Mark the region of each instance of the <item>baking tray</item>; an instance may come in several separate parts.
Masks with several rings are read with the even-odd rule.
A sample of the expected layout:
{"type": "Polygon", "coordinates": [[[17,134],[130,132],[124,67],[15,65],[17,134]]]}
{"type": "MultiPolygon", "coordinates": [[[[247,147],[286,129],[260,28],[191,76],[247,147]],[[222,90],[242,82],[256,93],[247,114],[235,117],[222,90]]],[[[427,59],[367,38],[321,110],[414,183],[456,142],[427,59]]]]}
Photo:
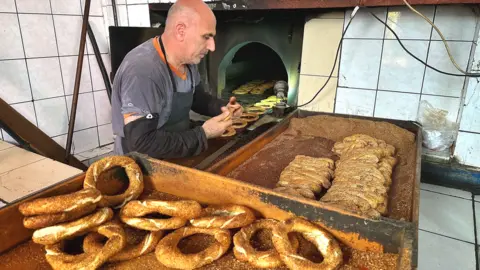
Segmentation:
{"type": "MultiPolygon", "coordinates": [[[[229,203],[245,205],[254,209],[264,217],[284,220],[294,215],[301,216],[319,224],[332,233],[343,245],[361,251],[397,253],[397,269],[410,269],[415,268],[415,236],[416,228],[412,223],[393,220],[367,220],[361,217],[337,210],[332,207],[274,192],[269,189],[206,172],[150,158],[136,154],[130,154],[140,166],[144,174],[145,190],[154,190],[184,198],[196,200],[204,204],[220,204],[229,203]]],[[[3,263],[12,261],[5,256],[21,256],[20,265],[14,265],[15,269],[38,269],[38,260],[43,256],[43,249],[38,248],[21,253],[18,248],[30,240],[33,231],[23,227],[22,222],[23,217],[17,207],[23,202],[37,198],[69,193],[81,189],[85,174],[65,181],[14,202],[4,208],[0,209],[0,262],[0,269],[3,263]]],[[[122,170],[112,172],[115,178],[123,175],[122,170]]],[[[232,269],[218,264],[215,269],[232,269]]]]}
{"type": "MultiPolygon", "coordinates": [[[[272,178],[272,166],[276,166],[274,176],[288,164],[289,160],[282,160],[271,162],[264,162],[267,160],[261,160],[268,155],[259,155],[263,152],[270,151],[275,143],[281,140],[280,138],[289,128],[291,121],[296,118],[318,117],[331,118],[331,121],[342,119],[365,123],[371,126],[386,123],[392,124],[396,127],[409,131],[414,135],[412,148],[409,155],[410,161],[409,161],[412,173],[408,180],[411,187],[408,188],[409,199],[402,202],[409,209],[408,212],[401,214],[401,217],[395,216],[391,218],[387,217],[380,218],[377,222],[385,222],[389,223],[398,220],[403,220],[408,222],[414,226],[416,231],[415,236],[416,240],[418,232],[419,208],[419,189],[421,174],[421,162],[422,138],[421,125],[413,121],[407,121],[337,114],[299,110],[295,110],[287,116],[284,120],[261,135],[225,158],[217,160],[213,165],[205,170],[209,172],[247,182],[272,189],[272,183],[266,183],[256,179],[265,178],[272,178]],[[259,169],[260,166],[248,166],[253,163],[252,159],[259,164],[267,164],[259,169]],[[237,173],[240,167],[246,173],[237,173]],[[248,172],[250,179],[245,179],[248,172]]],[[[357,132],[359,128],[353,127],[350,133],[344,136],[350,136],[357,132]]],[[[320,202],[309,200],[320,207],[324,205],[320,202]]],[[[393,189],[389,197],[393,198],[397,191],[393,189]]],[[[394,185],[402,185],[397,181],[393,177],[394,185]]],[[[288,158],[292,159],[293,154],[287,152],[288,158]]],[[[403,177],[401,181],[405,180],[403,177]]]]}

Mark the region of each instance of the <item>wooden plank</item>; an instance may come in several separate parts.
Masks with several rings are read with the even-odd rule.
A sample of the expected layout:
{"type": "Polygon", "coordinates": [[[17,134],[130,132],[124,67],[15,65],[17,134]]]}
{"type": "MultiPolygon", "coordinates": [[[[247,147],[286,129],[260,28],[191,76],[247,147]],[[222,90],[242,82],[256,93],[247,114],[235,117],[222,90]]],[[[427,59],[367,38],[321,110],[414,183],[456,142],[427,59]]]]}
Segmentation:
{"type": "Polygon", "coordinates": [[[86,166],[72,155],[68,161],[65,161],[65,149],[58,144],[41,130],[29,121],[9,105],[2,99],[0,97],[0,119],[8,128],[14,132],[21,138],[28,143],[31,148],[38,153],[44,156],[52,159],[72,166],[84,171],[88,168],[86,166]]]}
{"type": "Polygon", "coordinates": [[[145,179],[145,188],[155,190],[194,200],[207,204],[223,204],[228,203],[245,205],[254,209],[263,217],[284,220],[294,215],[302,216],[317,223],[328,230],[340,241],[346,245],[359,250],[363,250],[398,253],[404,232],[408,228],[412,227],[411,223],[383,218],[376,220],[370,220],[323,203],[316,201],[294,197],[276,192],[272,190],[214,174],[156,160],[140,158],[135,158],[148,175],[145,179]]]}
{"type": "Polygon", "coordinates": [[[23,215],[17,210],[20,203],[38,198],[59,195],[73,192],[81,189],[83,185],[84,173],[83,174],[66,180],[57,185],[45,189],[31,195],[24,199],[20,199],[5,207],[0,209],[0,240],[0,253],[5,251],[29,239],[33,235],[33,230],[28,229],[23,226],[23,215]]]}

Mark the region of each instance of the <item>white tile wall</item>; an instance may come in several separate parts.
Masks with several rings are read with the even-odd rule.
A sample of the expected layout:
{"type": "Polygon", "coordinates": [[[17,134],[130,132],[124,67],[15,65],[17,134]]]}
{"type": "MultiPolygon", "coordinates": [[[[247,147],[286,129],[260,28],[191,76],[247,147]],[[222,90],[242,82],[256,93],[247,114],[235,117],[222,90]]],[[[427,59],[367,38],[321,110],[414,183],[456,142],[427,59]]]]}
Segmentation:
{"type": "MultiPolygon", "coordinates": [[[[412,39],[429,40],[431,32],[432,26],[422,18],[416,14],[412,12],[409,8],[404,6],[405,7],[389,7],[388,12],[387,23],[395,32],[401,39],[412,39]]],[[[415,10],[416,9],[428,18],[433,21],[435,6],[415,6],[415,10]]],[[[388,39],[396,39],[392,32],[388,29],[386,29],[385,38],[388,39]]]]}
{"type": "Polygon", "coordinates": [[[480,99],[480,79],[476,78],[470,78],[466,94],[465,99],[462,116],[460,124],[460,130],[480,133],[480,99]]]}
{"type": "Polygon", "coordinates": [[[455,149],[455,156],[459,161],[460,163],[471,166],[480,167],[480,155],[477,153],[480,153],[480,133],[472,133],[464,132],[460,131],[457,138],[455,149]]]}
{"type": "Polygon", "coordinates": [[[82,14],[80,1],[76,0],[49,0],[51,1],[52,9],[53,14],[77,15],[81,15],[82,14]]]}
{"type": "Polygon", "coordinates": [[[82,18],[81,16],[55,15],[53,15],[54,20],[55,28],[57,39],[59,54],[61,56],[65,56],[78,55],[79,51],[79,43],[81,36],[82,18]]]}
{"type": "Polygon", "coordinates": [[[128,5],[127,8],[129,24],[129,26],[145,27],[149,27],[151,26],[148,6],[147,4],[142,4],[144,5],[128,5]]]}
{"type": "Polygon", "coordinates": [[[24,56],[23,46],[20,31],[18,20],[18,16],[15,14],[0,14],[0,40],[3,42],[0,42],[0,59],[8,59],[23,58],[24,56]]]}
{"type": "Polygon", "coordinates": [[[114,137],[111,124],[107,124],[107,125],[98,126],[99,137],[100,141],[100,145],[104,145],[113,143],[114,141],[114,137]]]}
{"type": "Polygon", "coordinates": [[[97,121],[98,125],[102,125],[106,124],[111,123],[111,107],[106,90],[101,90],[103,91],[98,91],[94,92],[95,106],[97,121]]]}
{"type": "MultiPolygon", "coordinates": [[[[384,35],[385,26],[376,20],[369,12],[370,11],[384,21],[386,20],[386,8],[372,8],[370,9],[359,9],[352,22],[346,34],[345,33],[345,38],[364,38],[383,39],[384,35]]],[[[350,18],[350,16],[353,10],[354,9],[350,9],[346,11],[345,18],[345,28],[350,18]]]]}
{"type": "Polygon", "coordinates": [[[382,50],[382,40],[348,39],[350,40],[344,40],[343,44],[339,78],[339,86],[343,86],[355,88],[361,88],[376,89],[377,87],[378,77],[380,65],[380,61],[382,50]]]}
{"type": "Polygon", "coordinates": [[[371,90],[367,90],[347,88],[343,88],[339,87],[337,90],[335,113],[354,115],[369,116],[373,116],[376,92],[371,90]]]}
{"type": "MultiPolygon", "coordinates": [[[[108,53],[109,51],[104,24],[104,21],[102,17],[93,17],[89,18],[90,25],[95,36],[96,41],[98,46],[101,53],[108,53]]],[[[88,53],[90,54],[94,54],[94,52],[93,48],[89,39],[88,40],[87,45],[88,53]]]]}
{"type": "MultiPolygon", "coordinates": [[[[79,94],[76,115],[74,131],[76,131],[97,126],[95,107],[92,91],[88,93],[79,94]]],[[[68,117],[70,118],[71,109],[73,96],[66,96],[66,99],[68,111],[68,117]]]]}
{"type": "MultiPolygon", "coordinates": [[[[452,5],[439,5],[436,9],[435,19],[434,23],[441,31],[444,36],[446,40],[468,41],[472,42],[475,34],[476,20],[474,11],[472,6],[452,5]]],[[[441,39],[437,32],[434,29],[432,37],[433,40],[441,40],[441,39]]]]}
{"type": "Polygon", "coordinates": [[[41,15],[23,14],[19,14],[20,25],[24,44],[26,57],[30,58],[35,57],[41,57],[56,56],[58,55],[56,42],[54,29],[53,20],[51,15],[41,15]]]}
{"type": "Polygon", "coordinates": [[[0,12],[16,12],[16,9],[14,0],[4,0],[0,1],[0,12]]]}
{"type": "MultiPolygon", "coordinates": [[[[384,27],[369,14],[367,9],[360,9],[347,33],[343,44],[339,72],[337,94],[335,104],[335,113],[359,114],[391,119],[414,120],[417,114],[418,105],[421,100],[427,100],[435,107],[448,110],[448,120],[456,122],[462,131],[469,131],[461,134],[457,143],[457,156],[464,156],[461,161],[467,164],[480,164],[466,149],[479,149],[480,140],[476,137],[480,134],[480,120],[476,120],[480,110],[480,100],[476,88],[477,82],[474,78],[467,84],[464,77],[455,77],[442,74],[424,66],[405,52],[401,47],[392,32],[384,27]],[[462,99],[465,98],[462,116],[458,117],[462,99]]],[[[376,8],[375,13],[382,19],[386,17],[386,22],[400,37],[404,45],[416,56],[442,71],[459,74],[447,55],[445,46],[430,24],[404,6],[376,8]]],[[[478,35],[480,16],[474,12],[474,5],[414,6],[434,22],[444,33],[453,56],[463,70],[467,70],[471,52],[476,46],[474,40],[478,35]]],[[[480,71],[480,48],[471,53],[474,55],[472,70],[480,71]]],[[[345,12],[345,22],[348,22],[351,10],[345,12]]]]}
{"type": "Polygon", "coordinates": [[[93,127],[95,128],[92,128],[80,131],[74,132],[73,139],[74,144],[75,142],[75,148],[73,152],[78,153],[89,150],[99,147],[99,139],[98,134],[97,127],[93,127]]]}
{"type": "MultiPolygon", "coordinates": [[[[62,71],[63,81],[65,89],[65,94],[69,95],[73,94],[75,81],[76,71],[78,56],[71,56],[67,57],[60,57],[61,69],[62,71]]],[[[88,92],[92,91],[92,87],[90,75],[90,71],[88,57],[84,56],[82,67],[81,79],[80,84],[80,92],[88,92]]]]}
{"type": "MultiPolygon", "coordinates": [[[[103,16],[102,5],[102,1],[100,0],[91,0],[89,15],[92,16],[103,16]]],[[[85,0],[81,0],[81,3],[82,13],[83,15],[85,4],[85,0]]]]}
{"type": "Polygon", "coordinates": [[[57,97],[59,98],[46,99],[42,100],[34,101],[35,109],[37,116],[38,123],[38,127],[49,136],[52,137],[60,135],[67,133],[68,125],[68,121],[67,110],[66,106],[65,97],[57,97]]]}
{"type": "MultiPolygon", "coordinates": [[[[422,85],[425,71],[425,66],[406,53],[396,40],[385,40],[384,43],[378,89],[385,90],[389,90],[416,93],[420,93],[422,89],[422,85]]],[[[428,46],[429,45],[428,41],[405,41],[404,45],[418,57],[426,62],[428,46]]]]}
{"type": "MultiPolygon", "coordinates": [[[[84,0],[15,0],[0,0],[0,96],[24,116],[64,147],[66,142],[68,123],[67,102],[71,103],[78,55],[84,0]]],[[[83,151],[98,147],[100,139],[105,145],[112,142],[111,138],[108,134],[108,126],[111,121],[110,104],[107,97],[104,83],[89,40],[88,39],[83,64],[79,101],[77,111],[74,145],[77,151],[83,151]],[[98,119],[103,127],[98,129],[98,119]],[[94,94],[92,88],[100,91],[94,94]]],[[[107,72],[111,71],[106,29],[103,13],[102,0],[92,0],[90,10],[90,22],[100,49],[104,53],[102,57],[107,67],[107,72]]],[[[0,139],[13,140],[10,136],[0,131],[0,139]]],[[[123,15],[127,19],[127,10],[125,5],[123,15]]],[[[116,2],[125,4],[125,0],[121,0],[116,2]]],[[[148,7],[144,10],[148,14],[148,7]]]]}
{"type": "Polygon", "coordinates": [[[378,91],[375,104],[375,117],[404,120],[415,120],[419,103],[420,95],[415,94],[392,92],[378,91]]]}
{"type": "MultiPolygon", "coordinates": [[[[98,90],[102,90],[106,88],[105,83],[104,81],[96,58],[95,55],[89,55],[89,59],[91,71],[92,81],[92,86],[94,91],[98,90]]],[[[110,56],[107,54],[102,54],[102,58],[108,75],[109,75],[111,71],[110,56]]]]}
{"type": "Polygon", "coordinates": [[[25,60],[6,60],[4,61],[0,61],[0,98],[1,98],[8,103],[16,103],[28,101],[32,101],[32,96],[31,92],[30,87],[27,69],[25,60]]]}
{"type": "MultiPolygon", "coordinates": [[[[128,26],[128,21],[127,6],[125,5],[118,5],[118,3],[116,7],[117,9],[117,17],[119,26],[128,26]]],[[[103,7],[104,11],[103,12],[107,14],[105,17],[108,21],[105,22],[105,26],[106,25],[108,30],[108,25],[109,26],[114,26],[114,23],[113,10],[112,6],[107,6],[103,7]]],[[[108,35],[108,31],[106,32],[108,35]]]]}
{"type": "Polygon", "coordinates": [[[20,103],[11,105],[15,110],[23,116],[29,121],[36,126],[37,126],[37,123],[35,110],[33,102],[23,102],[25,103],[20,103]]]}
{"type": "MultiPolygon", "coordinates": [[[[464,82],[464,77],[454,77],[447,75],[441,74],[427,67],[423,89],[423,93],[459,97],[460,98],[464,82]]],[[[432,41],[430,46],[428,58],[428,64],[443,71],[458,74],[460,74],[455,68],[451,62],[444,47],[444,43],[440,41],[432,41]]],[[[461,68],[465,70],[467,67],[469,57],[472,46],[472,42],[448,42],[449,46],[453,56],[461,68]]]]}
{"type": "Polygon", "coordinates": [[[60,66],[60,62],[58,57],[54,57],[50,58],[37,58],[27,59],[28,70],[32,89],[33,96],[34,100],[62,96],[64,95],[64,91],[60,66]]]}
{"type": "Polygon", "coordinates": [[[16,0],[17,8],[18,12],[21,13],[51,13],[50,3],[49,0],[16,0]]]}
{"type": "MultiPolygon", "coordinates": [[[[66,135],[55,136],[57,137],[53,137],[51,138],[61,146],[64,148],[66,148],[67,139],[67,135],[65,134],[66,135]]],[[[74,148],[74,142],[72,142],[72,148],[74,148]]]]}

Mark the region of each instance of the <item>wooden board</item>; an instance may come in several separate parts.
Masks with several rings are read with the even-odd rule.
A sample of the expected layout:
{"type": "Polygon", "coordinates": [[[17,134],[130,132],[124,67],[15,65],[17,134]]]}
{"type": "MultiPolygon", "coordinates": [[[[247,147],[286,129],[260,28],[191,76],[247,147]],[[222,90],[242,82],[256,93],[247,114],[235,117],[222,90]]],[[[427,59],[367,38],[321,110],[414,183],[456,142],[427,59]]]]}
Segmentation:
{"type": "MultiPolygon", "coordinates": [[[[394,253],[398,254],[405,250],[410,254],[413,248],[411,244],[414,227],[408,222],[382,220],[378,221],[368,220],[361,217],[337,210],[325,204],[300,199],[277,193],[270,190],[217,175],[157,160],[134,154],[132,156],[141,167],[145,177],[145,190],[156,190],[184,198],[193,199],[205,204],[218,204],[231,203],[245,205],[250,207],[266,218],[274,218],[278,220],[283,220],[295,215],[305,217],[330,231],[337,239],[347,246],[360,250],[394,253]]],[[[0,254],[22,243],[31,237],[32,231],[24,228],[22,224],[23,217],[18,210],[19,203],[36,198],[68,193],[81,189],[83,181],[82,175],[40,192],[6,207],[0,210],[0,237],[5,240],[0,242],[0,254]]],[[[411,257],[407,256],[404,260],[408,260],[405,264],[410,265],[411,257]]]]}

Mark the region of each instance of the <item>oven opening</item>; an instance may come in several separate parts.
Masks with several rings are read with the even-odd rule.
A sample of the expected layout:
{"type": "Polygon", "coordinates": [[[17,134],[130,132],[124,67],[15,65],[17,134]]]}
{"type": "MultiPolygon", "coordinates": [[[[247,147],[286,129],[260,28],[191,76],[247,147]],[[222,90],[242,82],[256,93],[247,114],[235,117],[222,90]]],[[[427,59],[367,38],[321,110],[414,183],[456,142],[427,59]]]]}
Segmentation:
{"type": "Polygon", "coordinates": [[[242,46],[238,49],[234,48],[224,57],[232,60],[225,59],[222,62],[226,61],[225,73],[225,89],[220,89],[222,98],[228,100],[231,96],[235,96],[240,103],[245,107],[257,104],[266,99],[270,96],[274,95],[273,86],[274,82],[281,80],[288,81],[288,76],[287,71],[283,62],[279,55],[270,47],[259,42],[251,42],[242,46]]]}

